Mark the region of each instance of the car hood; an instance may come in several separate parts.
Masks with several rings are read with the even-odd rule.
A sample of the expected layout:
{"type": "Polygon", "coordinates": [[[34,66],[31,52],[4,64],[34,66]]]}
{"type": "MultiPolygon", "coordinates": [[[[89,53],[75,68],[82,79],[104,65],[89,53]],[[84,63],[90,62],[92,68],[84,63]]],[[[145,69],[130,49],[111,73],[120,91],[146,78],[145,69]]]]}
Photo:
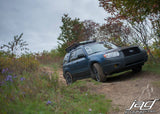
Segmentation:
{"type": "Polygon", "coordinates": [[[120,47],[113,49],[107,50],[106,53],[110,53],[111,52],[124,50],[136,47],[140,47],[138,46],[129,46],[127,47],[120,47]]]}
{"type": "Polygon", "coordinates": [[[103,51],[92,54],[90,55],[92,55],[95,56],[93,55],[105,54],[117,51],[119,51],[132,48],[135,47],[140,47],[138,46],[129,46],[127,47],[118,47],[114,49],[105,50],[103,51]]]}

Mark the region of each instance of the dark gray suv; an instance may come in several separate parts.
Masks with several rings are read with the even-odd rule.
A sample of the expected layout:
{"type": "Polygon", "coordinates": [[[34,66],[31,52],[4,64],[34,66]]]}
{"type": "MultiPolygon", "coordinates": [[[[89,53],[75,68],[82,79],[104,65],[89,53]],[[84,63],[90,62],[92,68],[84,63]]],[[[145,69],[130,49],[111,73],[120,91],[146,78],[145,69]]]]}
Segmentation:
{"type": "Polygon", "coordinates": [[[107,77],[107,75],[120,72],[131,69],[135,72],[140,72],[142,68],[142,66],[147,60],[148,56],[145,50],[141,48],[138,46],[122,47],[118,47],[108,42],[84,41],[86,42],[75,43],[66,49],[67,54],[65,55],[63,63],[63,75],[66,80],[66,83],[69,84],[78,79],[86,78],[87,77],[91,77],[101,82],[105,81],[107,77]]]}

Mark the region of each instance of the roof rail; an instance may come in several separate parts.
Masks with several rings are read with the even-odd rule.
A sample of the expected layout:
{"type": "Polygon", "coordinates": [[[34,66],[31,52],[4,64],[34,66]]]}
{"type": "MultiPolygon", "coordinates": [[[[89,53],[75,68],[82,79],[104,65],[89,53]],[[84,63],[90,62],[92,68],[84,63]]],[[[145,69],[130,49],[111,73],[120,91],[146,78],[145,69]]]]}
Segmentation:
{"type": "Polygon", "coordinates": [[[83,41],[78,43],[74,43],[70,46],[65,49],[67,53],[79,46],[82,45],[96,42],[96,40],[89,40],[87,41],[83,41]]]}

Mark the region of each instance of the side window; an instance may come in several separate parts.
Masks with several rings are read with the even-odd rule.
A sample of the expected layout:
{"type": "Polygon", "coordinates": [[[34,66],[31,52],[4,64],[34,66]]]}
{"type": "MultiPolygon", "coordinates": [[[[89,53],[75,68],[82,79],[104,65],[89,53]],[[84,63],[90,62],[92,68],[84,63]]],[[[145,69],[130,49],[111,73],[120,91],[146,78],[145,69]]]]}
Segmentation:
{"type": "Polygon", "coordinates": [[[78,56],[80,55],[80,56],[84,55],[84,53],[82,49],[78,49],[77,51],[76,49],[76,56],[78,60],[78,56]]]}
{"type": "Polygon", "coordinates": [[[70,59],[70,61],[72,61],[76,59],[76,51],[72,51],[74,52],[71,52],[70,59]]]}
{"type": "Polygon", "coordinates": [[[80,56],[84,55],[83,50],[82,49],[78,49],[72,52],[71,53],[70,57],[70,61],[74,61],[74,60],[78,59],[79,55],[82,55],[80,56]]]}

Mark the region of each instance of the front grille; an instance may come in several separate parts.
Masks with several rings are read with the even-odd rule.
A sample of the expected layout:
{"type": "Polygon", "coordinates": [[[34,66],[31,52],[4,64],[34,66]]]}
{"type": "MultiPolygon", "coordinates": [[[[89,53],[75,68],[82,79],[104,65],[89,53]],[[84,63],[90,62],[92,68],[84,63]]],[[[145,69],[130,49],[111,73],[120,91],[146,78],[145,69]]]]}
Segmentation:
{"type": "Polygon", "coordinates": [[[132,48],[123,49],[122,51],[124,54],[124,56],[130,56],[135,54],[140,53],[140,49],[137,47],[130,47],[132,48]]]}

